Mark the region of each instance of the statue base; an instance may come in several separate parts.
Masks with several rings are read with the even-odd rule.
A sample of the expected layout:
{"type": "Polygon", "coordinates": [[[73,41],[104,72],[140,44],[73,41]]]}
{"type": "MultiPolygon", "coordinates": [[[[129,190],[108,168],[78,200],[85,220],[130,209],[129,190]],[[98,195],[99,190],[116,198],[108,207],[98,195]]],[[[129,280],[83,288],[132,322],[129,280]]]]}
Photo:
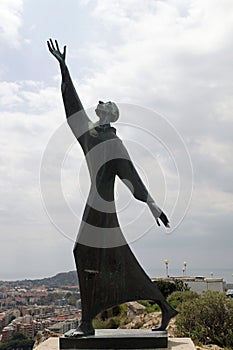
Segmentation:
{"type": "Polygon", "coordinates": [[[95,329],[95,335],[79,337],[80,338],[74,338],[70,336],[74,330],[71,330],[59,339],[60,345],[60,350],[83,349],[149,349],[163,349],[168,347],[168,337],[166,331],[153,331],[149,329],[95,329]]]}

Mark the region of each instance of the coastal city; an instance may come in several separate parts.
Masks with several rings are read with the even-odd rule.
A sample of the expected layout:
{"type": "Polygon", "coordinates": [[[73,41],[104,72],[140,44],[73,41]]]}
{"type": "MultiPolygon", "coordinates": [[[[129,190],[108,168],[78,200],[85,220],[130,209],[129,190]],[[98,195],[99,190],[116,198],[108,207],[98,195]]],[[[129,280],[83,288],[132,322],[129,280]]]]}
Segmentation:
{"type": "MultiPolygon", "coordinates": [[[[76,270],[57,274],[53,277],[34,280],[0,281],[0,344],[7,346],[10,342],[18,337],[31,344],[29,348],[36,347],[49,338],[60,336],[72,329],[76,329],[81,318],[81,303],[76,270]]],[[[164,291],[169,287],[176,285],[176,289],[192,295],[192,297],[196,297],[204,292],[218,292],[224,294],[228,291],[232,291],[233,285],[225,282],[223,278],[205,277],[172,277],[167,275],[163,277],[152,278],[153,281],[159,284],[160,288],[165,288],[164,291]]],[[[145,306],[135,302],[127,306],[127,325],[122,328],[152,327],[151,319],[153,318],[155,322],[159,322],[160,318],[160,314],[157,309],[152,310],[150,304],[147,305],[150,317],[149,323],[142,315],[147,312],[145,306]],[[154,314],[150,312],[157,310],[154,314]]],[[[120,325],[113,322],[110,324],[101,324],[100,326],[118,327],[120,325]]],[[[172,326],[169,330],[171,337],[173,333],[172,326]]],[[[175,291],[175,289],[168,292],[171,293],[175,291]]]]}
{"type": "Polygon", "coordinates": [[[6,343],[14,337],[14,335],[19,333],[24,335],[28,338],[37,342],[41,341],[43,337],[48,337],[57,334],[63,334],[72,328],[76,328],[80,318],[80,296],[77,284],[73,285],[77,278],[74,272],[57,274],[55,277],[35,281],[29,280],[10,282],[0,282],[0,324],[1,342],[6,343]],[[66,284],[71,280],[71,285],[66,284]]]}

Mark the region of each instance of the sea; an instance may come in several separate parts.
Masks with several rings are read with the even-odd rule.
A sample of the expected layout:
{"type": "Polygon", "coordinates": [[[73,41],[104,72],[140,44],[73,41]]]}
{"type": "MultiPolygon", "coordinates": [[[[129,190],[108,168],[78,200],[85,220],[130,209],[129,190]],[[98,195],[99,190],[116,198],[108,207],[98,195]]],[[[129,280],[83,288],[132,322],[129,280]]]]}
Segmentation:
{"type": "MultiPolygon", "coordinates": [[[[233,284],[233,266],[230,268],[214,268],[210,269],[206,268],[195,268],[187,266],[185,274],[186,277],[205,277],[222,278],[228,284],[233,284]]],[[[52,277],[50,276],[19,276],[15,274],[11,275],[6,273],[4,274],[0,274],[0,281],[24,280],[25,278],[30,279],[38,279],[46,277],[52,277]]],[[[145,272],[151,277],[166,277],[166,270],[164,265],[164,268],[145,268],[145,272]]],[[[180,269],[173,268],[169,266],[168,271],[168,275],[172,277],[180,277],[184,276],[183,271],[180,269]]]]}

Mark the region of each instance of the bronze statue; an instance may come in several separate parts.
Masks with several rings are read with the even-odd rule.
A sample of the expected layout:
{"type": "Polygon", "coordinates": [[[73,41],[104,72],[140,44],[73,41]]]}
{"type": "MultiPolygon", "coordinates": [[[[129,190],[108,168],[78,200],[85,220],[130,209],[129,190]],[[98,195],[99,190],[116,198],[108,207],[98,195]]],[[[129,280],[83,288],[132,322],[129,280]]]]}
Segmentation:
{"type": "Polygon", "coordinates": [[[62,80],[61,90],[68,124],[81,146],[85,155],[91,179],[91,187],[74,249],[74,254],[79,281],[82,306],[82,320],[77,330],[73,333],[74,337],[94,334],[92,323],[93,318],[100,312],[114,306],[128,301],[141,300],[153,300],[159,305],[162,311],[162,324],[152,330],[165,330],[171,318],[178,312],[169,305],[160,291],[147,275],[139,264],[126,241],[119,225],[114,200],[114,183],[117,175],[128,186],[135,198],[147,204],[159,226],[159,219],[168,228],[169,222],[166,216],[149,194],[138,174],[123,143],[116,134],[116,129],[109,124],[118,120],[119,110],[115,103],[99,101],[95,111],[99,119],[99,123],[93,124],[87,115],[78,96],[72,81],[65,61],[66,49],[61,53],[56,39],[55,45],[51,39],[47,42],[49,50],[56,58],[60,65],[62,80]]]}

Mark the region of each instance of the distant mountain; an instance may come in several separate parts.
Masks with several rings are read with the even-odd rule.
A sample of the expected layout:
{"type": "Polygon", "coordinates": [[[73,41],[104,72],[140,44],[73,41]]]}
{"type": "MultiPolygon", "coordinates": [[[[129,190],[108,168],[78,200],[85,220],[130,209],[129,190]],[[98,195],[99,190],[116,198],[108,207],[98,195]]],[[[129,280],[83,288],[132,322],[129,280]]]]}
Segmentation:
{"type": "MultiPolygon", "coordinates": [[[[68,271],[70,272],[65,272],[59,273],[52,277],[40,279],[36,281],[36,283],[45,285],[47,287],[53,287],[72,286],[77,286],[78,284],[77,272],[75,271],[68,271]]],[[[33,285],[35,281],[33,281],[33,285]]]]}
{"type": "Polygon", "coordinates": [[[27,279],[23,280],[11,281],[3,282],[5,281],[0,281],[0,285],[8,285],[13,287],[14,286],[26,286],[31,288],[34,287],[42,286],[43,285],[48,288],[58,288],[64,286],[78,286],[78,282],[77,273],[76,271],[68,271],[70,272],[65,272],[59,273],[54,276],[46,278],[31,280],[27,279]]]}

